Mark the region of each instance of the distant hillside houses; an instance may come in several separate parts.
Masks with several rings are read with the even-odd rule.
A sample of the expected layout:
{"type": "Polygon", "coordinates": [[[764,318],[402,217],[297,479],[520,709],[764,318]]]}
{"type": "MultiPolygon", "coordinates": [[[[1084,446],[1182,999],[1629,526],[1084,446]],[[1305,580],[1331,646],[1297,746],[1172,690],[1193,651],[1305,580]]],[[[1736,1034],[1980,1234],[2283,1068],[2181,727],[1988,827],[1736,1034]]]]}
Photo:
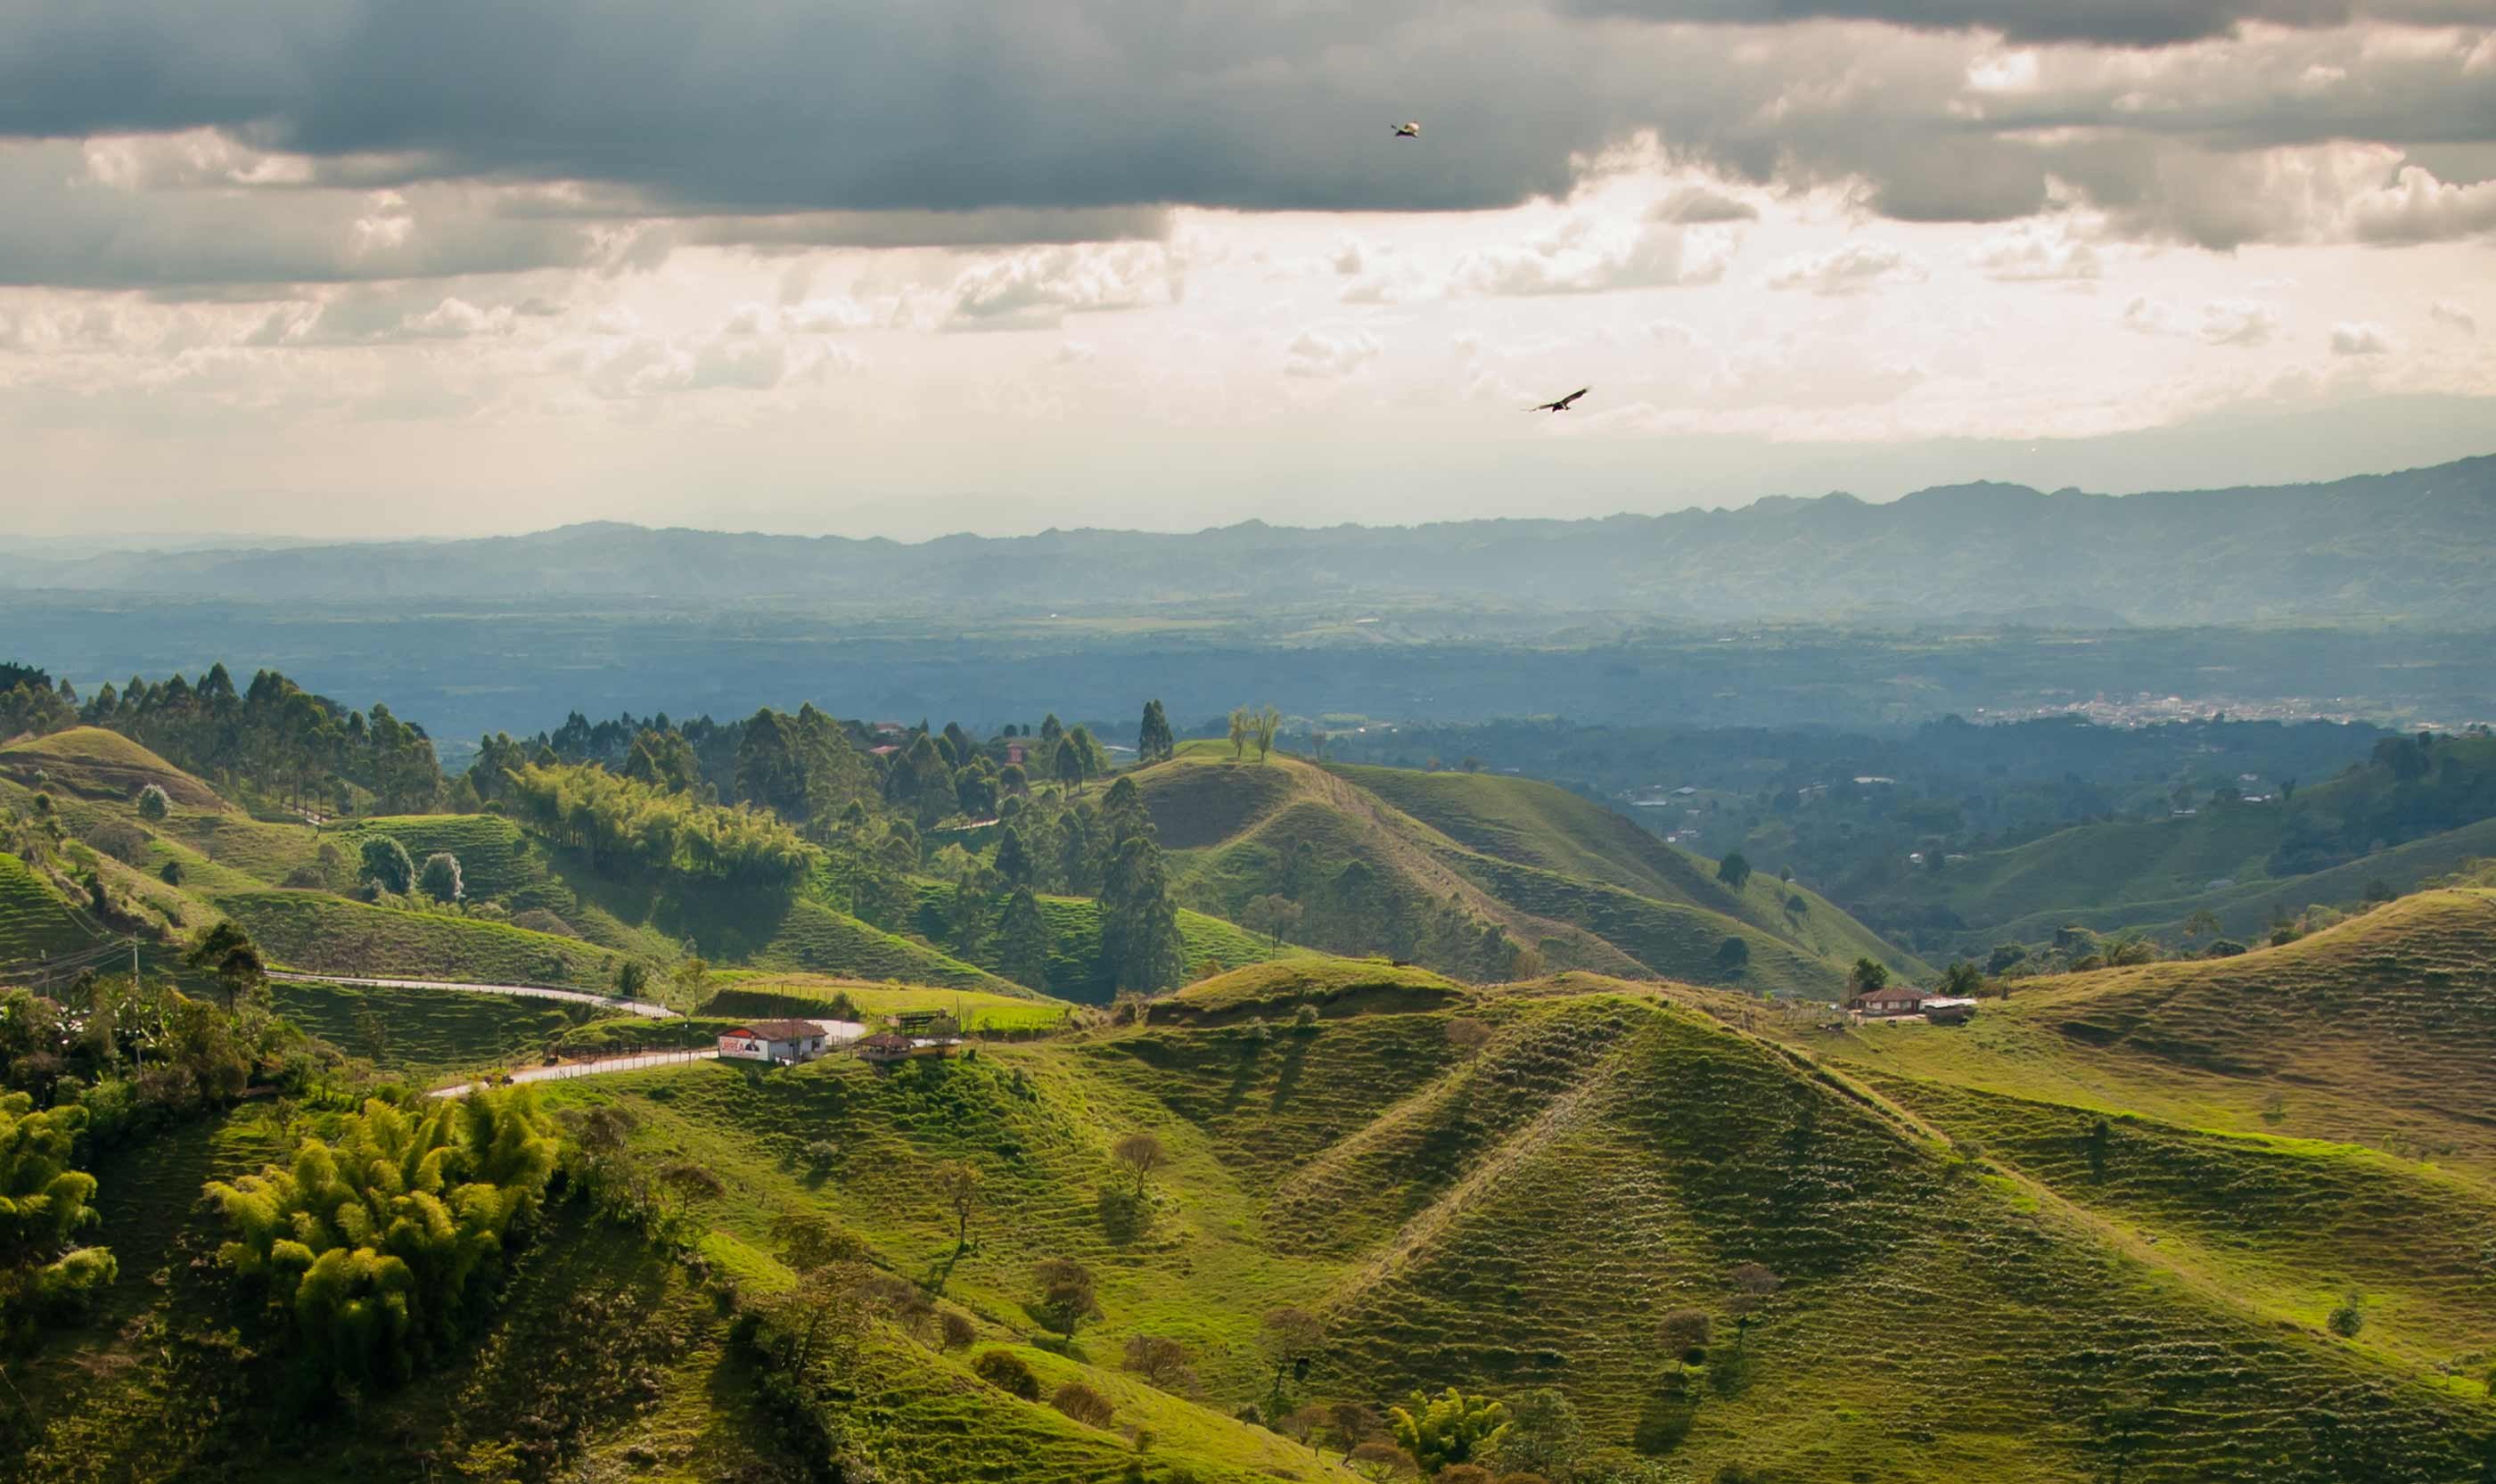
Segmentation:
{"type": "Polygon", "coordinates": [[[773,1065],[795,1065],[815,1060],[832,1047],[860,1039],[866,1028],[857,1022],[777,1019],[754,1021],[723,1032],[717,1038],[718,1054],[724,1059],[750,1061],[773,1065]]]}

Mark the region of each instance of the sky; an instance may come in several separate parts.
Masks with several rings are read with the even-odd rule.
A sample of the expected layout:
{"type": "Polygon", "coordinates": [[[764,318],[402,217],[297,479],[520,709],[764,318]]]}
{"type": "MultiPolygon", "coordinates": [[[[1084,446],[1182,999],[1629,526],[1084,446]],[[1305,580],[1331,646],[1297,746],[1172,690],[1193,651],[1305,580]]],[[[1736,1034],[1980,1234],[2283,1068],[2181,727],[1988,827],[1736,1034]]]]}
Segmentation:
{"type": "Polygon", "coordinates": [[[0,6],[0,495],[21,537],[238,532],[325,539],[521,532],[587,519],[904,538],[1085,525],[1184,530],[1252,518],[1305,524],[1648,511],[1843,488],[1872,499],[1977,477],[2120,491],[2340,477],[2496,450],[2496,0],[917,0],[906,7],[841,0],[18,0],[0,6]],[[1523,411],[1583,386],[1566,415],[1523,411]]]}

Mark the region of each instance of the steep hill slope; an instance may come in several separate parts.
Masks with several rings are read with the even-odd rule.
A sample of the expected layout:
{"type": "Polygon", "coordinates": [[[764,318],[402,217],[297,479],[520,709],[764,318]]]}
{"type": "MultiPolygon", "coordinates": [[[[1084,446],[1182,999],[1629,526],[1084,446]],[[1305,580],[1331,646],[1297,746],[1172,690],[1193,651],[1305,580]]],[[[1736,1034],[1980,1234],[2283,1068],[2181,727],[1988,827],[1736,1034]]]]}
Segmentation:
{"type": "Polygon", "coordinates": [[[172,803],[201,809],[221,810],[229,807],[208,785],[128,738],[101,727],[78,727],[40,737],[25,738],[0,746],[0,773],[31,787],[38,772],[47,776],[51,788],[88,797],[131,799],[151,783],[164,788],[172,803]]]}
{"type": "Polygon", "coordinates": [[[1500,977],[1508,968],[1447,926],[1449,912],[1491,927],[1550,964],[1637,976],[1654,974],[1779,994],[1833,995],[1855,957],[1881,956],[1902,974],[1929,973],[1926,965],[1887,945],[1832,906],[1765,879],[1737,889],[1716,879],[1712,866],[1657,843],[1630,822],[1553,788],[1526,781],[1366,768],[1323,769],[1278,755],[1265,763],[1232,763],[1217,750],[1193,746],[1173,760],[1136,774],[1189,901],[1221,916],[1237,917],[1257,895],[1283,894],[1302,904],[1301,938],[1344,951],[1388,951],[1471,977],[1500,977]],[[1348,887],[1342,873],[1357,861],[1361,884],[1348,887]]]}
{"type": "Polygon", "coordinates": [[[1992,1092],[2109,1111],[2131,1110],[2195,1128],[2298,1135],[2456,1160],[2487,1173],[2496,1165],[2496,892],[2441,889],[2405,898],[2293,943],[2225,959],[2161,963],[2021,982],[2010,1002],[1992,1002],[1960,1033],[1876,1025],[1802,1041],[1827,1056],[1992,1092]]]}

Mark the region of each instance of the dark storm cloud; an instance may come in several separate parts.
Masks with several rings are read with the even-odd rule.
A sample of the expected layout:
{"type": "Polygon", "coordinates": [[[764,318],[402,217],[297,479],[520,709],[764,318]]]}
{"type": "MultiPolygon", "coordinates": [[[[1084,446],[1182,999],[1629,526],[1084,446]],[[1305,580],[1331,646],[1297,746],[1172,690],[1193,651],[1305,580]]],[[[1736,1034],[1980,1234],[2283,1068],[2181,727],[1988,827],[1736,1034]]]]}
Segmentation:
{"type": "Polygon", "coordinates": [[[2050,47],[2037,87],[1969,97],[1970,29],[2138,46],[2219,34],[2247,19],[2306,28],[2358,18],[2496,19],[2496,0],[1487,0],[1478,3],[1218,4],[1208,0],[762,0],[718,7],[659,0],[274,0],[234,8],[173,0],[22,0],[0,7],[0,137],[57,139],[203,128],[313,162],[296,196],[346,203],[350,190],[565,185],[565,196],[516,189],[431,205],[403,235],[342,235],[341,204],[265,205],[287,189],[186,176],[187,162],[119,182],[117,201],[62,178],[63,225],[27,226],[50,201],[25,180],[0,180],[0,281],[86,283],[369,277],[529,266],[643,266],[679,243],[764,247],[1080,241],[1166,234],[1166,205],[1314,210],[1472,210],[1567,192],[1583,158],[1648,129],[1670,150],[1751,183],[1862,182],[1875,208],[1907,220],[2000,220],[2039,210],[2057,177],[2125,209],[2126,229],[2221,246],[2293,229],[2229,201],[2203,202],[2178,181],[2224,175],[2203,157],[2324,140],[2435,142],[2451,154],[2496,139],[2496,95],[2455,56],[2364,55],[2347,33],[2295,32],[2262,41],[2259,59],[2178,77],[2074,74],[2084,49],[2050,47]],[[2319,58],[2346,75],[2328,88],[2301,84],[2319,58]],[[1422,119],[1422,142],[1391,139],[1390,123],[1422,119]],[[1883,29],[1810,23],[1834,17],[1892,22],[1883,29]]]}
{"type": "Polygon", "coordinates": [[[2482,0],[1570,0],[1579,14],[1758,25],[1811,19],[1860,19],[1932,30],[1984,30],[2020,42],[2082,42],[2124,46],[2157,46],[2225,35],[2247,21],[2299,28],[2334,26],[2367,18],[2427,24],[2483,23],[2496,18],[2496,5],[2482,0]]]}

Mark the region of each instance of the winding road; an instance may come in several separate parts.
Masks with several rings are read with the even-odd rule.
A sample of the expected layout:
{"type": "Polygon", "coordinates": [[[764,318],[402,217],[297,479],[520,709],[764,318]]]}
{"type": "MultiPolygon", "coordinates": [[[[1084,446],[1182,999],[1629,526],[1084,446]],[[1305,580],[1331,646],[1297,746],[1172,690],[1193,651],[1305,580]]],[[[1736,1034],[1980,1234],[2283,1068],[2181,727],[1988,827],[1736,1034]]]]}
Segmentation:
{"type": "Polygon", "coordinates": [[[401,978],[358,977],[338,974],[271,970],[266,976],[272,979],[350,986],[444,990],[554,1000],[587,1004],[610,1010],[656,1019],[675,1018],[680,1013],[665,1005],[583,991],[518,985],[401,978]]]}

